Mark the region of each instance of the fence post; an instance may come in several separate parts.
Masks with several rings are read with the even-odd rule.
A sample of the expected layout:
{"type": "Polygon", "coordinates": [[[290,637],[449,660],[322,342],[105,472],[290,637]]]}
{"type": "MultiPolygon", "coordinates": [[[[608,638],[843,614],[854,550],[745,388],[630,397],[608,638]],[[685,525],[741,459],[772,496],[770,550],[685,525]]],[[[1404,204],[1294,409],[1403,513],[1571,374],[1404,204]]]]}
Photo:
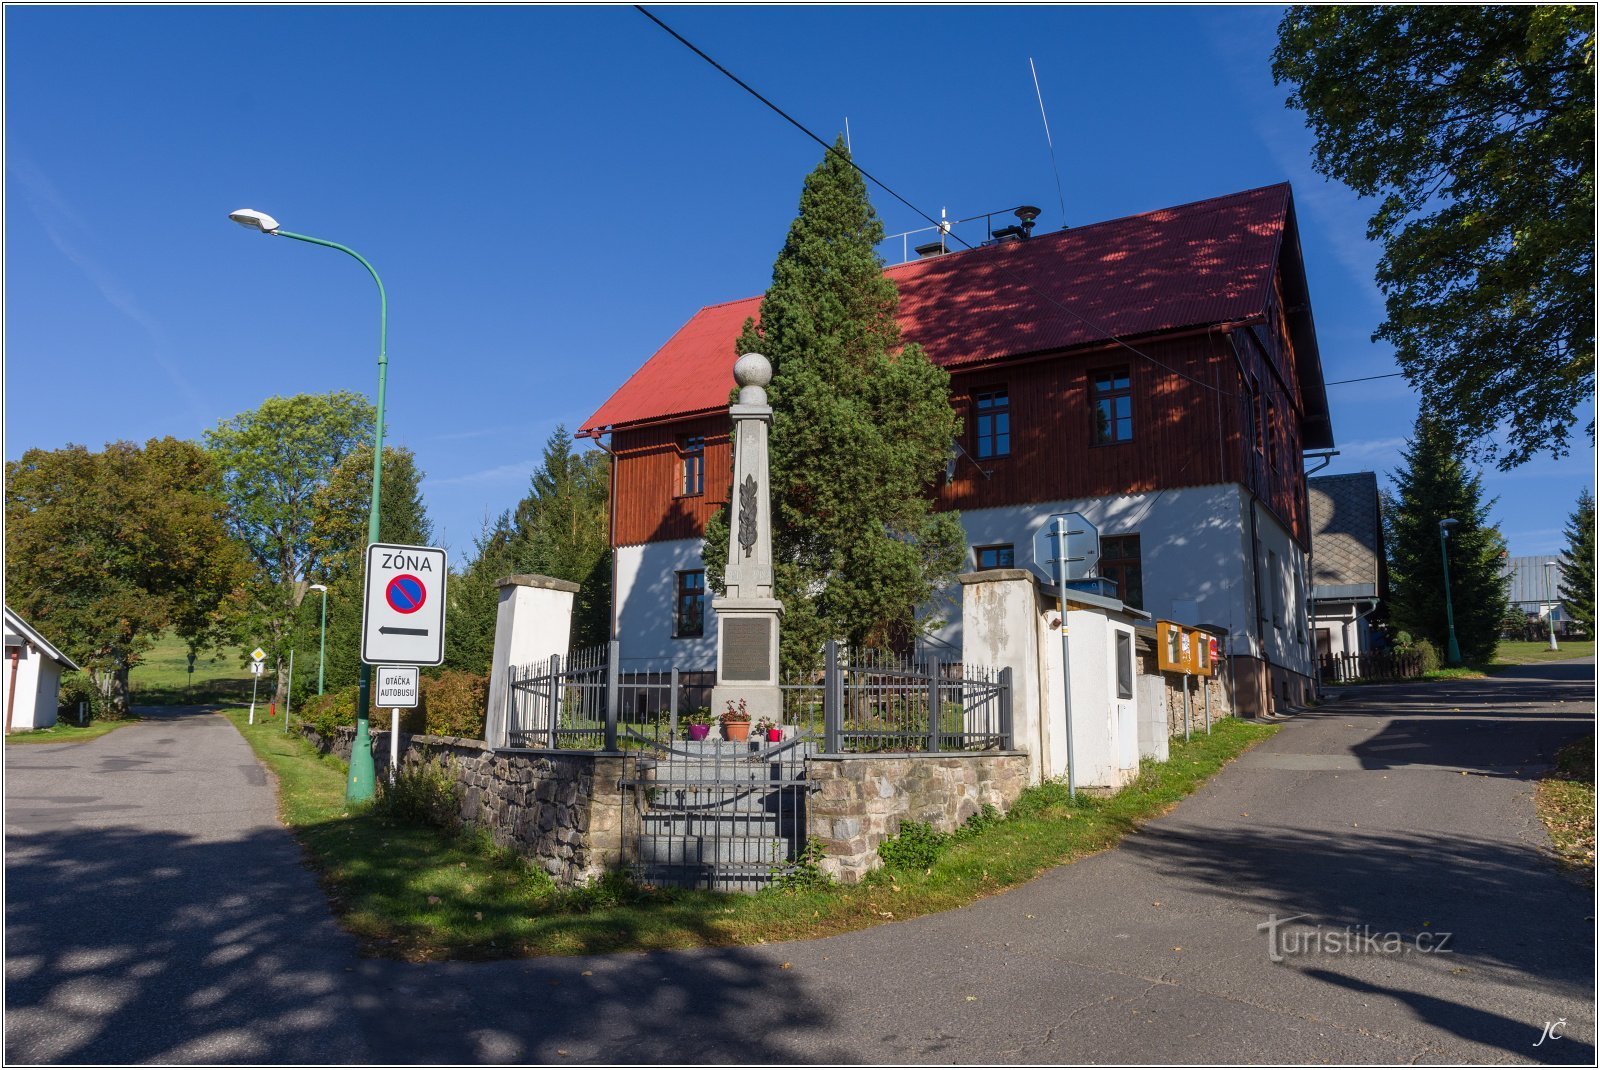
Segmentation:
{"type": "Polygon", "coordinates": [[[548,701],[549,725],[547,736],[547,746],[551,749],[556,749],[558,745],[556,733],[559,725],[559,709],[562,696],[561,681],[561,666],[562,660],[560,654],[552,654],[549,666],[549,697],[548,701]]]}
{"type": "Polygon", "coordinates": [[[940,749],[940,725],[941,715],[940,704],[939,667],[937,661],[928,661],[926,665],[928,672],[928,712],[929,716],[928,751],[937,753],[940,749]]]}
{"type": "Polygon", "coordinates": [[[679,707],[679,690],[680,686],[679,669],[675,666],[671,669],[670,678],[670,699],[669,732],[668,737],[669,741],[676,740],[678,723],[679,707]]]}
{"type": "Polygon", "coordinates": [[[607,659],[607,673],[604,748],[607,751],[616,751],[618,747],[618,712],[620,685],[620,643],[617,639],[608,642],[607,659]]]}
{"type": "Polygon", "coordinates": [[[824,735],[824,753],[835,754],[841,752],[841,727],[842,721],[843,683],[840,670],[837,640],[828,640],[825,644],[825,673],[823,693],[824,735]]]}
{"type": "Polygon", "coordinates": [[[1010,665],[1000,669],[999,682],[1001,687],[1000,700],[1000,727],[1003,748],[1007,750],[1015,750],[1013,722],[1012,689],[1013,670],[1010,665]]]}

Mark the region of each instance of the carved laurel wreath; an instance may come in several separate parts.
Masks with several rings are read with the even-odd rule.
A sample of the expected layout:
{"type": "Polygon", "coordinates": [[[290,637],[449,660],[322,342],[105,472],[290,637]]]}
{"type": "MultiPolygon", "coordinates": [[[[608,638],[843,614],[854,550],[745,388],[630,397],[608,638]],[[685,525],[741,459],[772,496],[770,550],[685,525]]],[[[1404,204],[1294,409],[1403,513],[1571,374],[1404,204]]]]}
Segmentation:
{"type": "Polygon", "coordinates": [[[750,557],[757,537],[757,483],[753,475],[748,475],[740,488],[739,529],[738,541],[743,548],[745,557],[750,557]]]}

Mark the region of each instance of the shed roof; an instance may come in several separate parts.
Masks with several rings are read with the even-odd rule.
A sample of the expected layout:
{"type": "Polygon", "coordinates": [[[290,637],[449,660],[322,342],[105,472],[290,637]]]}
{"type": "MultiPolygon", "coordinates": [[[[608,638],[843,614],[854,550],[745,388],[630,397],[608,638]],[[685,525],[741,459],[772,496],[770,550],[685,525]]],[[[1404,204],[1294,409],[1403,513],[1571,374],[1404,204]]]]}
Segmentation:
{"type": "Polygon", "coordinates": [[[42,653],[71,670],[77,670],[81,668],[52,644],[39,632],[25,621],[8,606],[3,606],[3,613],[6,630],[25,638],[42,653]]]}
{"type": "MultiPolygon", "coordinates": [[[[1112,336],[1130,339],[1178,329],[1247,320],[1266,311],[1277,257],[1294,225],[1290,185],[1282,183],[1048,234],[945,254],[885,269],[900,292],[899,318],[905,340],[920,343],[935,362],[950,369],[1107,341],[1112,336]]],[[[735,344],[746,318],[759,318],[761,296],[705,307],[672,337],[587,420],[578,434],[591,437],[612,428],[712,411],[727,406],[735,344]]],[[[1326,426],[1322,377],[1313,337],[1303,348],[1301,375],[1308,406],[1326,426]]],[[[1286,243],[1297,260],[1298,242],[1286,243]]]]}
{"type": "Polygon", "coordinates": [[[1563,559],[1560,555],[1548,554],[1512,557],[1508,559],[1506,570],[1510,601],[1514,604],[1546,604],[1560,600],[1561,571],[1560,566],[1563,559]],[[1547,589],[1546,563],[1554,562],[1556,567],[1550,570],[1547,589]]]}
{"type": "Polygon", "coordinates": [[[1373,471],[1313,477],[1307,481],[1313,543],[1313,584],[1317,586],[1373,585],[1374,591],[1381,580],[1382,536],[1377,477],[1373,471]]]}

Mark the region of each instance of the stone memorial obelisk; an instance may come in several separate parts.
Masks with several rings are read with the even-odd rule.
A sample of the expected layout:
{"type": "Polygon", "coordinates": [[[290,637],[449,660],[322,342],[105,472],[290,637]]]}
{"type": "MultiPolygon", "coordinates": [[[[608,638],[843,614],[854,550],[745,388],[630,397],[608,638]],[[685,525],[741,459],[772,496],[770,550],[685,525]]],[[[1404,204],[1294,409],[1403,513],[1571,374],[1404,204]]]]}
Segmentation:
{"type": "Polygon", "coordinates": [[[753,722],[765,718],[781,722],[782,706],[778,675],[778,641],[782,604],[774,597],[768,443],[772,412],[764,389],[773,376],[770,362],[762,354],[747,353],[735,363],[733,373],[739,388],[738,402],[730,407],[734,456],[729,544],[723,596],[713,600],[718,632],[717,681],[712,693],[712,715],[717,716],[727,709],[726,701],[744,701],[753,722]]]}

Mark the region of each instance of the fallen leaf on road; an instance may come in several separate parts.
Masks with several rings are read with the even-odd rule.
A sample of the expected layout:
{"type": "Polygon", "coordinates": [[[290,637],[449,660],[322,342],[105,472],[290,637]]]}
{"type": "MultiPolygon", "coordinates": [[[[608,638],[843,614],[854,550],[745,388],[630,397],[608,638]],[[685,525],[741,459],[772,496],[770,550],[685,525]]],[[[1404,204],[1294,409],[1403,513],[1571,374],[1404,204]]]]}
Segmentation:
{"type": "Polygon", "coordinates": [[[964,999],[968,1002],[972,1002],[977,1000],[977,997],[972,995],[967,995],[964,999]]]}
{"type": "Polygon", "coordinates": [[[582,972],[582,976],[593,976],[593,971],[587,970],[582,972]]]}
{"type": "Polygon", "coordinates": [[[791,969],[793,965],[789,962],[784,962],[780,964],[780,969],[791,969]]]}
{"type": "Polygon", "coordinates": [[[483,921],[483,913],[480,911],[478,911],[473,914],[476,921],[483,921]]]}

